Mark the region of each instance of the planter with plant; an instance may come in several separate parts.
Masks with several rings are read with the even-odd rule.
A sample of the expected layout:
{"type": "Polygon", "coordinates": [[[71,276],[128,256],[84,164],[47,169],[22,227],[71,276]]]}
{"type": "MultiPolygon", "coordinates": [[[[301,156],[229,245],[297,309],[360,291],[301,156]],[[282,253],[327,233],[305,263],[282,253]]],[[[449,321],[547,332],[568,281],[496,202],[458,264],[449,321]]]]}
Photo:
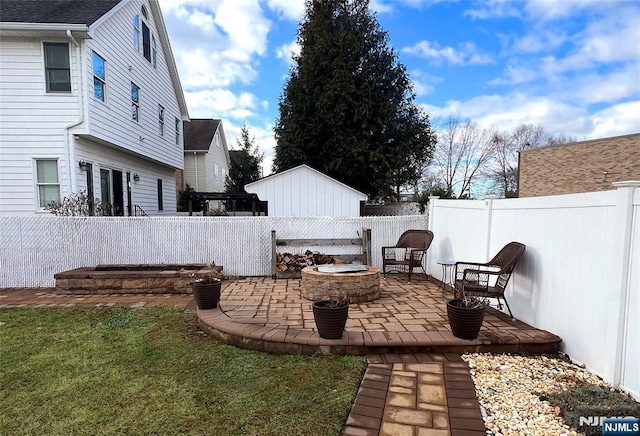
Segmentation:
{"type": "Polygon", "coordinates": [[[457,293],[457,298],[447,301],[447,314],[453,335],[462,339],[476,339],[482,326],[488,301],[485,297],[473,295],[469,295],[465,293],[464,288],[457,293]]]}
{"type": "Polygon", "coordinates": [[[192,286],[193,294],[199,309],[204,310],[208,310],[216,308],[220,299],[221,291],[221,279],[215,276],[216,272],[211,272],[203,277],[196,279],[192,286]]]}
{"type": "Polygon", "coordinates": [[[345,294],[339,292],[334,294],[330,295],[328,299],[316,301],[312,305],[315,323],[321,338],[328,339],[340,339],[343,334],[348,316],[349,305],[348,298],[345,294]]]}

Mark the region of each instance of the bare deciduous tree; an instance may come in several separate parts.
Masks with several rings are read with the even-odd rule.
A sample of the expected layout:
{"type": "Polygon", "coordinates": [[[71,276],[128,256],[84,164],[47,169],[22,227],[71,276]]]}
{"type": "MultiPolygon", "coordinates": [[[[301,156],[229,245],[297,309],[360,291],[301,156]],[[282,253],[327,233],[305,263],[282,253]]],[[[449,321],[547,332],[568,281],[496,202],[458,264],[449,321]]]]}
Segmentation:
{"type": "Polygon", "coordinates": [[[483,128],[469,120],[462,120],[459,116],[450,115],[436,132],[438,137],[432,162],[426,169],[426,173],[434,177],[439,181],[449,197],[456,198],[466,198],[470,196],[472,184],[480,177],[493,155],[494,145],[493,139],[495,135],[491,130],[483,128]]]}
{"type": "Polygon", "coordinates": [[[490,183],[489,192],[509,198],[517,196],[518,180],[518,155],[520,151],[552,145],[574,142],[575,138],[568,136],[554,136],[546,132],[542,126],[524,123],[519,125],[512,131],[495,132],[492,139],[494,146],[492,159],[486,170],[485,175],[490,183]]]}

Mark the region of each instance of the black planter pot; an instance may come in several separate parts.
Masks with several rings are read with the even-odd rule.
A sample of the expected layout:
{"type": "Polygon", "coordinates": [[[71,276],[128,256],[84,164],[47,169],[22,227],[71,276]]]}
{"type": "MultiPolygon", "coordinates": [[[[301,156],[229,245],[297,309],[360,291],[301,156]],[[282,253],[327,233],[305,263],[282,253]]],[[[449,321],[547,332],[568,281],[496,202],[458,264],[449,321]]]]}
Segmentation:
{"type": "Polygon", "coordinates": [[[453,335],[459,338],[466,339],[476,339],[482,326],[486,308],[483,306],[476,308],[471,308],[459,307],[459,300],[454,299],[447,302],[447,312],[453,335]]]}
{"type": "Polygon", "coordinates": [[[312,305],[314,317],[318,332],[321,338],[330,339],[339,339],[342,337],[348,316],[349,302],[338,303],[336,307],[330,307],[330,301],[326,300],[322,300],[313,303],[312,305]]]}
{"type": "Polygon", "coordinates": [[[195,282],[192,286],[194,297],[198,307],[202,310],[209,310],[217,307],[220,298],[221,290],[221,280],[216,279],[216,281],[207,283],[201,282],[195,282]]]}

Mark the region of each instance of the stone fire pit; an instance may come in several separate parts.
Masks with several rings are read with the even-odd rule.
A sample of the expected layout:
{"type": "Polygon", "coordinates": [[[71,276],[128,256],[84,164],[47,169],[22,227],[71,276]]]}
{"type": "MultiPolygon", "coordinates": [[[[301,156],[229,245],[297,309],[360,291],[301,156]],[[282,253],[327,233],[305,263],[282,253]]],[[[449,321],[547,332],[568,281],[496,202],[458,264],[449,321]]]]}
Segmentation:
{"type": "Polygon", "coordinates": [[[379,269],[371,266],[359,266],[363,271],[337,272],[349,269],[349,265],[318,265],[305,267],[301,271],[301,296],[307,299],[314,301],[328,299],[330,295],[334,296],[338,293],[347,295],[349,303],[356,303],[372,301],[380,297],[380,288],[379,269]]]}

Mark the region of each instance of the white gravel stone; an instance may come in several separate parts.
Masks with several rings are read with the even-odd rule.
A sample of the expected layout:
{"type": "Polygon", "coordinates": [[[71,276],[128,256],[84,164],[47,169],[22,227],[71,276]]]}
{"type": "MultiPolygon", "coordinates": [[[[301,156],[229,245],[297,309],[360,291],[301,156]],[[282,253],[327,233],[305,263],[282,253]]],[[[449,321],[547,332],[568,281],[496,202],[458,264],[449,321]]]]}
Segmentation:
{"type": "Polygon", "coordinates": [[[503,354],[497,355],[476,353],[463,355],[463,359],[468,363],[475,386],[479,402],[486,414],[484,418],[487,434],[496,436],[529,435],[560,435],[575,436],[579,434],[576,430],[567,425],[559,415],[559,409],[540,399],[540,395],[547,395],[554,391],[572,389],[580,381],[602,386],[608,386],[601,379],[576,365],[560,359],[543,356],[526,356],[503,354]]]}

